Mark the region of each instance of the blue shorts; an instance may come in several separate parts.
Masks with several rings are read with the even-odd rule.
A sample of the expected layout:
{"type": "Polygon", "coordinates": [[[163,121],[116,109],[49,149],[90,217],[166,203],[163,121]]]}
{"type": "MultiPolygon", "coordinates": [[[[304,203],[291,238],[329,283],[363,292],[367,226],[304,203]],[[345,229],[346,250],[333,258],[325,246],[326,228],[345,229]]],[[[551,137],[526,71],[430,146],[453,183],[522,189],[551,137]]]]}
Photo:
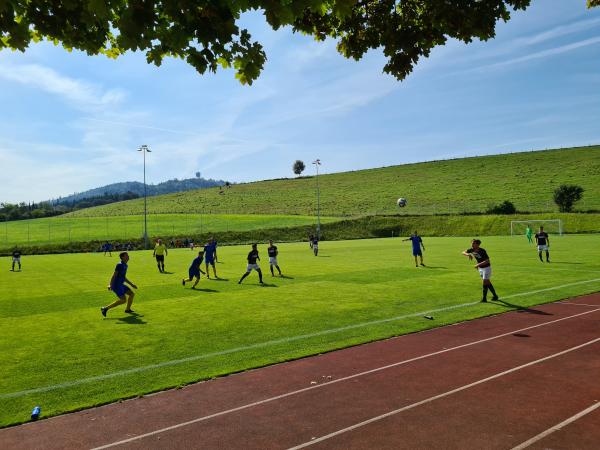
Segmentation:
{"type": "Polygon", "coordinates": [[[130,288],[128,286],[124,285],[116,285],[118,286],[113,286],[111,287],[113,291],[117,297],[121,297],[127,293],[131,293],[132,292],[130,288]]]}
{"type": "Polygon", "coordinates": [[[200,278],[200,270],[198,269],[189,269],[188,273],[189,277],[187,278],[191,279],[195,277],[198,278],[200,278]]]}
{"type": "Polygon", "coordinates": [[[420,249],[413,249],[413,256],[422,256],[422,253],[420,249]]]}
{"type": "Polygon", "coordinates": [[[215,263],[214,258],[205,258],[205,262],[208,266],[208,264],[214,265],[215,263]]]}

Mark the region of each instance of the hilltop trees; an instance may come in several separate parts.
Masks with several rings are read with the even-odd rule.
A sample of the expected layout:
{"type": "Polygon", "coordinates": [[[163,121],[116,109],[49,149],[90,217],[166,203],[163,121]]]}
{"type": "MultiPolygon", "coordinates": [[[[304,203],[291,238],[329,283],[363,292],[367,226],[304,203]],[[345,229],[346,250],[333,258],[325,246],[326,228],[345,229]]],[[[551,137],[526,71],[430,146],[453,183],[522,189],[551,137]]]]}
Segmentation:
{"type": "Polygon", "coordinates": [[[298,175],[298,176],[305,170],[305,166],[304,162],[300,160],[296,160],[293,165],[293,170],[294,174],[298,175]]]}
{"type": "MultiPolygon", "coordinates": [[[[114,59],[129,51],[145,51],[147,62],[160,66],[164,57],[182,58],[200,73],[233,67],[240,82],[250,84],[258,78],[267,57],[261,44],[253,40],[248,30],[238,27],[242,14],[257,10],[262,11],[268,24],[275,30],[287,25],[320,41],[330,37],[337,40],[337,49],[343,56],[357,60],[371,49],[381,48],[388,59],[383,70],[401,80],[407,76],[421,57],[427,57],[435,46],[444,45],[449,37],[468,43],[475,39],[486,40],[494,37],[496,21],[509,21],[511,9],[526,9],[532,0],[445,1],[441,0],[306,0],[282,1],[250,0],[246,1],[184,0],[81,0],[77,1],[14,0],[0,2],[0,50],[7,48],[23,51],[33,42],[46,39],[69,50],[78,49],[90,55],[103,54],[114,59]]],[[[589,0],[589,6],[595,4],[597,0],[589,0]]]]}
{"type": "Polygon", "coordinates": [[[582,198],[584,190],[581,186],[575,185],[569,185],[563,184],[554,190],[553,197],[554,201],[558,206],[560,212],[571,212],[574,204],[582,198]]]}

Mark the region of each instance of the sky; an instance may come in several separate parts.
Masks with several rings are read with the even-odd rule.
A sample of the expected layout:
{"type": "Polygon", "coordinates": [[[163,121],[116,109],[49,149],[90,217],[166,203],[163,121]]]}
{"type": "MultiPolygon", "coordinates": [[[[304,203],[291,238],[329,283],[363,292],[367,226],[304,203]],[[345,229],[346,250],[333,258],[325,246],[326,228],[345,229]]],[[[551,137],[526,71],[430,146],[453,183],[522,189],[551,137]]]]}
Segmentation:
{"type": "Polygon", "coordinates": [[[257,12],[243,17],[243,25],[264,45],[268,59],[261,77],[251,86],[240,85],[231,69],[201,76],[182,60],[166,59],[161,67],[147,64],[143,53],[129,54],[115,60],[66,51],[47,43],[34,44],[25,53],[0,51],[0,104],[4,113],[0,125],[0,164],[5,174],[0,190],[0,202],[41,201],[121,181],[143,181],[142,154],[136,151],[143,143],[151,148],[146,161],[147,183],[194,177],[198,170],[206,178],[242,182],[293,176],[292,165],[297,158],[306,162],[306,174],[315,173],[311,161],[321,159],[320,174],[478,155],[600,144],[600,8],[586,9],[585,0],[533,0],[529,10],[516,12],[508,23],[499,22],[495,40],[465,44],[453,40],[435,49],[402,83],[381,71],[386,60],[380,51],[372,51],[360,61],[347,60],[336,52],[334,41],[319,43],[288,28],[273,32],[257,12]]]}

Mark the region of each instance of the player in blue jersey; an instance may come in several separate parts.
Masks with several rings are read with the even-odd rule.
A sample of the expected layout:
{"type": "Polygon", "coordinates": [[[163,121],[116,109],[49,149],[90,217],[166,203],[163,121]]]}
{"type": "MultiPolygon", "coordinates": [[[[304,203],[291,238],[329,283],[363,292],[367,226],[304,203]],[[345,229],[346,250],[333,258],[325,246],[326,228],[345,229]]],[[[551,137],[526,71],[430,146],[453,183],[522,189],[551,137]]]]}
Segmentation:
{"type": "Polygon", "coordinates": [[[418,234],[417,230],[408,238],[402,241],[412,241],[412,251],[415,261],[416,267],[420,267],[417,260],[418,256],[420,259],[420,265],[425,266],[423,260],[422,249],[424,252],[425,248],[422,239],[418,234]]]}
{"type": "Polygon", "coordinates": [[[213,238],[204,246],[204,256],[206,271],[207,278],[210,278],[209,265],[212,266],[215,278],[218,278],[216,271],[215,258],[216,247],[216,243],[213,238]]]}
{"type": "Polygon", "coordinates": [[[191,266],[189,267],[188,274],[189,275],[188,279],[182,279],[183,286],[185,286],[186,282],[192,281],[195,277],[196,280],[192,287],[194,290],[200,279],[200,273],[206,274],[200,268],[204,255],[204,251],[199,251],[198,255],[192,262],[191,266]]]}
{"type": "Polygon", "coordinates": [[[122,304],[127,303],[125,311],[127,313],[133,313],[131,307],[135,294],[125,283],[129,284],[132,288],[137,289],[136,285],[127,279],[126,275],[128,267],[129,256],[127,252],[122,252],[119,256],[121,261],[116,266],[107,289],[112,290],[119,299],[105,307],[101,307],[101,313],[105,318],[108,310],[122,304]]]}

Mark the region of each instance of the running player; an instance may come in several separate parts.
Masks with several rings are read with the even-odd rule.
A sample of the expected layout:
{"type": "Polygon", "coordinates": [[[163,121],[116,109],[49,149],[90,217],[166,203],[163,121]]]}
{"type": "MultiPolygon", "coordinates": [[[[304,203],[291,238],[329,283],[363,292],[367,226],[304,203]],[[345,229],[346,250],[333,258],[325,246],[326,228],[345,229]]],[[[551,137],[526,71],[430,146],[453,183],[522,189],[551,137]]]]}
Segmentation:
{"type": "Polygon", "coordinates": [[[211,265],[213,269],[214,277],[218,278],[216,271],[215,258],[215,253],[216,249],[215,245],[215,241],[212,239],[207,242],[204,248],[204,253],[206,273],[207,277],[210,278],[209,265],[211,265]]]}
{"type": "Polygon", "coordinates": [[[545,251],[546,257],[546,262],[550,263],[549,256],[549,246],[550,248],[549,236],[544,230],[543,226],[540,226],[539,232],[535,234],[535,238],[537,246],[538,254],[540,261],[543,262],[542,256],[542,252],[545,251]]]}
{"type": "Polygon", "coordinates": [[[531,228],[529,224],[528,223],[526,230],[525,229],[525,234],[528,240],[528,243],[533,243],[532,235],[533,233],[531,228]]]}
{"type": "Polygon", "coordinates": [[[420,265],[425,266],[423,262],[423,258],[421,248],[424,252],[425,248],[422,239],[418,234],[419,233],[415,230],[414,234],[413,234],[408,238],[402,241],[412,241],[412,253],[414,257],[416,267],[420,267],[417,261],[417,257],[420,257],[420,265]]]}
{"type": "Polygon", "coordinates": [[[194,290],[200,279],[200,273],[206,274],[200,268],[201,264],[203,260],[204,251],[200,250],[196,258],[192,262],[191,266],[189,267],[188,274],[189,275],[188,279],[182,279],[183,287],[188,282],[193,280],[194,277],[196,280],[192,287],[194,290]]]}
{"type": "Polygon", "coordinates": [[[18,264],[19,271],[21,271],[21,252],[16,248],[15,248],[12,253],[12,269],[11,269],[14,273],[15,269],[15,264],[18,264]]]}
{"type": "Polygon", "coordinates": [[[313,236],[312,241],[312,247],[314,255],[317,256],[318,254],[318,247],[319,241],[317,236],[313,236]]]}
{"type": "Polygon", "coordinates": [[[126,275],[128,267],[129,256],[127,252],[123,252],[119,254],[120,261],[116,266],[108,287],[108,290],[112,290],[119,299],[106,306],[101,307],[101,313],[105,318],[108,310],[124,303],[127,303],[125,311],[127,313],[133,313],[131,307],[135,294],[125,283],[136,289],[138,288],[134,283],[127,279],[126,275]]]}
{"type": "Polygon", "coordinates": [[[165,269],[164,258],[168,255],[168,251],[166,245],[162,243],[161,239],[157,239],[157,241],[152,255],[156,258],[157,265],[159,272],[164,273],[165,269]]]}
{"type": "Polygon", "coordinates": [[[279,266],[278,265],[277,257],[278,255],[278,251],[277,247],[273,245],[273,241],[269,239],[269,245],[268,250],[270,269],[272,276],[274,276],[274,272],[273,267],[275,267],[278,271],[281,277],[282,273],[279,266]]]}
{"type": "Polygon", "coordinates": [[[252,244],[252,249],[249,253],[247,257],[248,264],[247,265],[247,271],[242,276],[238,283],[241,284],[244,279],[250,274],[252,270],[257,270],[259,277],[259,283],[263,285],[262,273],[260,268],[256,260],[260,260],[259,254],[257,248],[257,244],[252,244]]]}
{"type": "Polygon", "coordinates": [[[494,301],[499,299],[491,282],[491,265],[489,257],[486,251],[480,247],[481,241],[478,239],[473,239],[471,247],[463,252],[462,254],[466,256],[471,260],[474,257],[478,263],[474,267],[478,270],[483,282],[483,294],[481,302],[487,302],[487,293],[489,289],[493,296],[492,300],[494,301]]]}

